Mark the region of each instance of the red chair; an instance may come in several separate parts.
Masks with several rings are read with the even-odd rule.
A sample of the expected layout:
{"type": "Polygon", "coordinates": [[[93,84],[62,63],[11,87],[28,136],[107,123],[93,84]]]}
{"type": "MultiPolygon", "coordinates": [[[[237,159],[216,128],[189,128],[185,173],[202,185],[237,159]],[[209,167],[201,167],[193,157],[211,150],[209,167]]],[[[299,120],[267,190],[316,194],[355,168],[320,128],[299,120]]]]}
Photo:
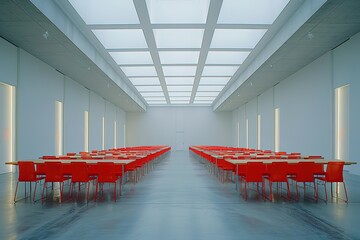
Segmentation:
{"type": "Polygon", "coordinates": [[[296,188],[296,200],[298,201],[300,197],[300,196],[298,188],[298,183],[303,183],[304,195],[305,198],[306,190],[306,183],[313,183],[314,199],[316,202],[318,199],[317,189],[316,187],[315,180],[316,168],[316,164],[312,162],[300,162],[296,164],[290,164],[296,166],[295,176],[290,177],[294,182],[295,180],[296,188]]]}
{"type": "MultiPolygon", "coordinates": [[[[241,178],[244,183],[244,199],[247,200],[248,196],[248,190],[247,192],[248,184],[249,183],[256,183],[257,186],[256,189],[259,194],[259,183],[261,183],[262,187],[262,196],[265,201],[265,187],[263,178],[266,173],[266,167],[264,163],[260,162],[248,162],[246,165],[246,171],[245,176],[241,178]]],[[[241,185],[240,188],[241,190],[241,185]]]]}
{"type": "MultiPolygon", "coordinates": [[[[19,174],[15,192],[14,199],[14,203],[16,202],[16,198],[18,187],[19,182],[24,182],[25,184],[25,199],[26,197],[26,182],[29,182],[30,184],[35,181],[35,185],[33,197],[33,201],[35,201],[36,189],[38,181],[39,181],[45,178],[43,177],[38,177],[36,173],[35,168],[34,162],[30,161],[19,161],[18,164],[19,170],[19,174]]],[[[30,192],[30,196],[31,198],[31,194],[30,192]]]]}
{"type": "MultiPolygon", "coordinates": [[[[316,177],[317,183],[318,186],[321,182],[324,186],[325,194],[325,200],[327,203],[327,191],[326,187],[327,183],[336,183],[336,190],[337,188],[336,194],[336,198],[339,199],[338,183],[343,183],[343,186],[346,199],[341,199],[344,200],[347,204],[348,200],[348,197],[345,183],[343,177],[343,172],[344,162],[329,162],[327,165],[326,171],[324,176],[318,176],[316,177]]],[[[333,192],[331,186],[331,195],[333,198],[333,192]]]]}
{"type": "MultiPolygon", "coordinates": [[[[273,199],[272,183],[276,182],[279,183],[286,183],[287,187],[287,198],[289,201],[291,197],[290,192],[290,186],[288,180],[288,175],[291,170],[290,171],[289,164],[286,162],[274,162],[269,165],[268,170],[269,176],[265,177],[267,178],[269,182],[270,194],[269,200],[272,201],[273,199]]],[[[280,185],[281,191],[282,189],[280,185]]]]}
{"type": "Polygon", "coordinates": [[[116,176],[115,165],[114,167],[115,164],[111,162],[98,162],[96,165],[97,178],[95,195],[94,200],[95,201],[96,201],[98,193],[99,185],[100,184],[101,191],[103,192],[104,183],[113,183],[114,185],[114,200],[116,203],[116,191],[117,185],[116,183],[118,179],[118,176],[116,176]]]}
{"type": "Polygon", "coordinates": [[[45,162],[45,180],[42,193],[42,202],[44,202],[44,192],[47,187],[47,183],[51,182],[52,183],[56,182],[60,183],[60,202],[62,202],[63,198],[64,181],[71,179],[68,177],[64,176],[63,169],[63,165],[61,162],[57,162],[53,161],[55,162],[45,162]]]}
{"type": "Polygon", "coordinates": [[[72,162],[69,164],[69,169],[71,173],[71,180],[69,192],[69,199],[70,199],[76,183],[78,183],[78,189],[77,194],[79,197],[81,183],[85,183],[87,188],[86,195],[86,201],[88,201],[90,181],[95,179],[95,177],[93,176],[89,176],[87,163],[85,162],[72,162]]]}

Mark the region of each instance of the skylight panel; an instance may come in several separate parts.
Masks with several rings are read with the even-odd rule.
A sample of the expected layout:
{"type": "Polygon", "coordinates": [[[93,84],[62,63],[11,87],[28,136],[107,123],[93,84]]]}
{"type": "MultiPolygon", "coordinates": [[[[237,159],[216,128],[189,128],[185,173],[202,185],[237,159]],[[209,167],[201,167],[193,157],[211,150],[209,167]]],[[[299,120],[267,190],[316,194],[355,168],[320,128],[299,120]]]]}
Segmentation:
{"type": "Polygon", "coordinates": [[[99,30],[92,30],[95,35],[106,49],[125,49],[148,48],[143,32],[141,29],[103,29],[99,30]]]}
{"type": "Polygon", "coordinates": [[[150,52],[110,52],[110,54],[115,61],[118,65],[127,65],[146,64],[153,64],[152,58],[151,57],[150,52]]]}
{"type": "Polygon", "coordinates": [[[170,101],[190,101],[190,97],[170,97],[170,101]]]}
{"type": "Polygon", "coordinates": [[[272,24],[275,20],[280,14],[287,4],[288,4],[289,0],[253,0],[249,1],[229,0],[223,0],[221,9],[218,20],[218,24],[272,24]]]}
{"type": "Polygon", "coordinates": [[[213,37],[210,48],[254,48],[260,40],[264,35],[267,30],[265,29],[215,29],[213,37]]]}
{"type": "Polygon", "coordinates": [[[239,66],[205,66],[202,75],[205,76],[233,76],[236,71],[237,71],[238,67],[239,66]]]}
{"type": "Polygon", "coordinates": [[[137,76],[157,76],[157,74],[155,69],[156,68],[152,66],[138,67],[128,66],[130,67],[121,67],[122,71],[124,72],[126,76],[130,77],[137,76]]]}
{"type": "Polygon", "coordinates": [[[192,85],[194,82],[194,77],[165,77],[166,84],[169,85],[192,85]]]}
{"type": "Polygon", "coordinates": [[[199,51],[159,51],[159,53],[160,59],[162,64],[196,64],[198,63],[199,55],[199,51]]]}
{"type": "Polygon", "coordinates": [[[232,77],[201,77],[199,85],[226,85],[230,79],[232,77]]]}
{"type": "Polygon", "coordinates": [[[206,64],[242,64],[246,58],[247,58],[250,53],[249,51],[242,51],[244,52],[238,51],[209,51],[207,57],[205,65],[206,64]]]}
{"type": "Polygon", "coordinates": [[[164,77],[165,76],[195,76],[196,70],[196,66],[163,66],[164,77]]]}
{"type": "Polygon", "coordinates": [[[142,77],[140,78],[129,78],[129,79],[132,83],[132,84],[136,86],[137,85],[160,85],[159,79],[156,77],[151,77],[145,78],[147,77],[142,77]]]}
{"type": "Polygon", "coordinates": [[[173,104],[189,104],[190,101],[170,101],[172,105],[173,104]]]}
{"type": "Polygon", "coordinates": [[[216,86],[206,85],[201,85],[203,86],[199,86],[197,91],[201,92],[206,91],[204,92],[209,91],[213,91],[217,92],[221,91],[224,87],[225,86],[221,86],[215,85],[216,86]]]}
{"type": "Polygon", "coordinates": [[[172,91],[174,92],[176,91],[181,92],[188,91],[192,91],[193,86],[167,86],[168,91],[172,91]]]}
{"type": "Polygon", "coordinates": [[[144,97],[157,97],[164,96],[164,93],[162,92],[141,92],[140,94],[144,97]]]}
{"type": "Polygon", "coordinates": [[[139,24],[139,20],[136,11],[135,7],[132,0],[101,0],[103,1],[95,0],[68,0],[81,17],[86,24],[139,24]]]}
{"type": "Polygon", "coordinates": [[[196,95],[196,97],[201,96],[210,96],[217,97],[219,93],[220,92],[197,92],[196,95]]]}
{"type": "Polygon", "coordinates": [[[152,0],[146,0],[146,2],[150,18],[151,24],[185,24],[206,23],[209,5],[210,0],[198,0],[176,1],[152,0]]]}
{"type": "Polygon", "coordinates": [[[178,97],[176,96],[183,97],[187,97],[185,96],[189,97],[191,96],[191,92],[173,92],[169,91],[169,96],[172,97],[178,97]]]}
{"type": "Polygon", "coordinates": [[[162,92],[162,90],[161,86],[136,86],[136,87],[139,92],[152,92],[157,91],[162,92]]]}
{"type": "Polygon", "coordinates": [[[205,29],[153,29],[157,47],[160,48],[201,48],[204,30],[205,29]]]}

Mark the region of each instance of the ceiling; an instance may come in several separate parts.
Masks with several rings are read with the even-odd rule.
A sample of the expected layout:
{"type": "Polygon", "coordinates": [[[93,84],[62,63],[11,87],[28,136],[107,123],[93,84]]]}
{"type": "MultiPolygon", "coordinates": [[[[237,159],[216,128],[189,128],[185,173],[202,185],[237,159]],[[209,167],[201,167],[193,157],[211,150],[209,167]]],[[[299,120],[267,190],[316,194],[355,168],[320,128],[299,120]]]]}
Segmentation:
{"type": "Polygon", "coordinates": [[[108,0],[104,1],[92,0],[57,1],[72,19],[80,17],[82,21],[77,21],[80,29],[88,35],[93,34],[122,71],[149,105],[211,105],[222,90],[242,70],[241,66],[252,60],[266,42],[286,20],[282,15],[288,15],[294,11],[302,1],[278,0],[274,1],[266,0],[241,1],[235,0],[212,1],[208,0],[185,0],[181,1],[165,0],[108,0]]]}
{"type": "Polygon", "coordinates": [[[305,23],[293,30],[292,34],[266,58],[261,55],[278,35],[282,28],[288,24],[303,5],[310,1],[296,0],[266,0],[248,1],[257,5],[245,7],[235,6],[246,2],[234,0],[212,1],[200,0],[136,0],[132,1],[60,0],[49,1],[37,0],[2,0],[0,4],[0,36],[42,60],[59,71],[80,83],[126,111],[144,111],[148,105],[163,106],[183,105],[192,106],[212,105],[215,111],[230,111],[235,109],[300,69],[328,51],[345,41],[360,30],[360,0],[329,0],[309,19],[304,19],[305,23]],[[249,73],[254,63],[260,64],[249,73]],[[94,6],[98,14],[94,14],[94,6]],[[243,14],[238,13],[245,8],[243,14]]]}

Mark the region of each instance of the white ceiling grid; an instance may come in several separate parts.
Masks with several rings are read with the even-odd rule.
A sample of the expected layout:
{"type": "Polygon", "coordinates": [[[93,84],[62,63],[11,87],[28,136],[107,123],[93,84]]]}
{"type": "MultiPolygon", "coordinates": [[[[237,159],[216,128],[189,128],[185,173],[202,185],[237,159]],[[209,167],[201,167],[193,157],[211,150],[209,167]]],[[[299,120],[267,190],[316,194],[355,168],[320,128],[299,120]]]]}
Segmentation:
{"type": "Polygon", "coordinates": [[[131,82],[149,105],[187,105],[191,104],[200,105],[211,105],[219,94],[229,82],[263,37],[283,10],[290,0],[253,0],[249,1],[229,0],[120,0],[68,0],[74,8],[131,82]]]}

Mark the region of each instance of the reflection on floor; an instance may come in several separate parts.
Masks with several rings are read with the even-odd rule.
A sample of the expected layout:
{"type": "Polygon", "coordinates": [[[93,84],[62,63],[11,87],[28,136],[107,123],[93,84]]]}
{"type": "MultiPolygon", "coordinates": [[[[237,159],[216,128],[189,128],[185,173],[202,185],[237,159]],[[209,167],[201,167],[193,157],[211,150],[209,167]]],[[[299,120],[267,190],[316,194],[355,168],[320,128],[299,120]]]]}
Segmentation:
{"type": "MultiPolygon", "coordinates": [[[[16,174],[0,174],[0,239],[100,239],[157,239],[269,239],[360,239],[360,177],[346,174],[346,180],[350,201],[348,205],[342,202],[336,203],[315,202],[306,200],[287,202],[283,200],[278,200],[274,203],[251,198],[246,203],[236,190],[234,184],[230,182],[223,184],[214,176],[196,159],[186,151],[174,151],[159,163],[156,168],[137,184],[125,184],[123,194],[116,203],[107,198],[95,203],[92,199],[87,205],[81,201],[65,202],[61,204],[47,200],[42,206],[41,202],[33,203],[23,200],[14,205],[12,199],[17,178],[16,174]]],[[[19,189],[19,194],[23,193],[23,189],[19,189]]]]}

